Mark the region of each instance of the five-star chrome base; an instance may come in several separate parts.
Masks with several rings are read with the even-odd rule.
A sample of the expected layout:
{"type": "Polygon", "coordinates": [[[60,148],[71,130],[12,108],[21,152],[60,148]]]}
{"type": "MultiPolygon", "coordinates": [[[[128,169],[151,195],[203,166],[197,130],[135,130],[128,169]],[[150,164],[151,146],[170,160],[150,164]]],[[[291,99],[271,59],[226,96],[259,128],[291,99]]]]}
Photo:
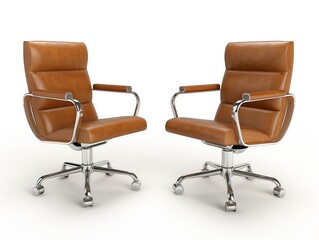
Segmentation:
{"type": "Polygon", "coordinates": [[[209,161],[205,162],[201,171],[195,173],[184,175],[178,178],[175,184],[173,184],[173,190],[175,194],[179,195],[183,193],[184,189],[181,183],[187,179],[203,177],[208,177],[217,175],[221,175],[225,179],[227,188],[227,199],[228,199],[225,203],[225,211],[236,211],[237,206],[234,199],[234,195],[231,183],[231,176],[237,176],[244,177],[249,180],[253,179],[257,179],[269,181],[273,182],[276,186],[273,190],[273,194],[278,197],[284,197],[285,191],[281,186],[280,182],[275,178],[253,173],[251,167],[249,163],[245,163],[233,166],[233,157],[234,151],[230,149],[222,149],[222,159],[221,164],[214,163],[209,161]],[[213,167],[211,171],[208,166],[213,167]],[[246,172],[241,170],[246,168],[246,172]]]}
{"type": "Polygon", "coordinates": [[[60,177],[63,178],[67,178],[69,175],[82,172],[84,174],[85,178],[84,190],[83,207],[93,206],[93,199],[91,195],[90,179],[90,175],[94,172],[100,172],[110,176],[114,174],[129,175],[133,180],[131,187],[132,191],[137,191],[140,189],[141,183],[137,176],[134,173],[126,171],[115,169],[112,168],[110,162],[106,160],[93,163],[93,150],[90,146],[81,148],[82,154],[82,164],[71,163],[69,162],[64,162],[62,166],[62,170],[60,171],[45,175],[42,176],[37,180],[36,185],[33,189],[33,194],[37,196],[44,193],[45,189],[42,184],[43,181],[52,178],[60,177]],[[108,167],[101,167],[104,165],[108,167]]]}

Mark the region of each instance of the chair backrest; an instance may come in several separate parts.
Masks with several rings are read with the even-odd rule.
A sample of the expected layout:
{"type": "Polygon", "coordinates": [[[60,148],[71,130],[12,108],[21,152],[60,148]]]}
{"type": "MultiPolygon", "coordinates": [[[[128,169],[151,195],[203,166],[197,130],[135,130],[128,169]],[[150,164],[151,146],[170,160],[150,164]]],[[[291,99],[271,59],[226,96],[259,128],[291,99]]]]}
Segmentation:
{"type": "MultiPolygon", "coordinates": [[[[221,102],[215,117],[215,121],[220,121],[233,122],[231,115],[233,104],[238,100],[242,99],[242,94],[244,93],[273,90],[283,90],[288,94],[290,86],[293,66],[293,42],[274,41],[268,42],[246,42],[230,43],[226,46],[225,55],[225,62],[226,68],[221,88],[221,102]]],[[[275,141],[281,133],[280,132],[286,113],[288,101],[286,98],[279,100],[273,100],[251,103],[243,105],[239,113],[240,122],[242,126],[261,131],[268,135],[275,141]]]]}
{"type": "MultiPolygon", "coordinates": [[[[29,93],[31,93],[36,90],[43,90],[57,92],[71,92],[74,98],[81,102],[84,114],[81,120],[93,120],[98,118],[94,107],[92,103],[92,90],[87,68],[88,55],[86,47],[84,43],[65,42],[56,42],[34,41],[32,42],[24,42],[24,61],[25,71],[29,93]]],[[[75,119],[75,108],[69,103],[60,101],[46,100],[38,98],[33,98],[28,100],[33,112],[26,111],[27,117],[34,120],[38,132],[43,140],[47,140],[49,134],[59,129],[73,126],[75,119]]]]}

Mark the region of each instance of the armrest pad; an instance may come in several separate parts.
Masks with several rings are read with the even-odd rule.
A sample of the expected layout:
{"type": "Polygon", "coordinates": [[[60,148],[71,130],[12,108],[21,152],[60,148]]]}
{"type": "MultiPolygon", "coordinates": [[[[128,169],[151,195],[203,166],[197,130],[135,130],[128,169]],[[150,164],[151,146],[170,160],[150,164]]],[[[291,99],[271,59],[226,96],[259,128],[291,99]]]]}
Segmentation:
{"type": "Polygon", "coordinates": [[[36,90],[32,91],[32,94],[36,96],[52,98],[56,98],[60,99],[65,100],[73,99],[73,94],[70,92],[59,92],[53,91],[39,90],[36,90]]]}
{"type": "Polygon", "coordinates": [[[218,84],[208,84],[204,85],[198,85],[182,86],[180,88],[180,92],[187,93],[199,92],[210,91],[218,90],[220,89],[220,85],[218,84]]]}
{"type": "Polygon", "coordinates": [[[242,99],[247,101],[260,100],[266,99],[269,98],[274,98],[287,95],[286,94],[285,91],[281,90],[272,90],[268,91],[255,92],[247,93],[243,93],[242,95],[242,99]]]}
{"type": "Polygon", "coordinates": [[[132,91],[132,87],[131,86],[119,85],[102,84],[94,84],[93,86],[93,90],[109,91],[118,92],[126,92],[128,93],[132,91]]]}

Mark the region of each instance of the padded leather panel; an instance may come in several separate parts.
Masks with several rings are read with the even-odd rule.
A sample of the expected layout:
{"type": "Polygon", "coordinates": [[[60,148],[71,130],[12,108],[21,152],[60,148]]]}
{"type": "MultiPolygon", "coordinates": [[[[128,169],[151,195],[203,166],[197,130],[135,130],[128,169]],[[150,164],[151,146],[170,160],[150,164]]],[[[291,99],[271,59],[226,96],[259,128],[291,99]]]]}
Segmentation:
{"type": "MultiPolygon", "coordinates": [[[[74,126],[75,118],[76,114],[74,106],[71,104],[68,105],[70,106],[64,107],[47,109],[43,110],[39,110],[37,114],[41,122],[45,123],[43,127],[45,130],[45,134],[49,134],[59,129],[64,128],[67,126],[74,126]]],[[[83,122],[96,120],[98,119],[97,114],[94,107],[92,103],[84,103],[86,104],[82,104],[83,112],[85,113],[82,117],[81,121],[83,122]]]]}
{"type": "Polygon", "coordinates": [[[87,49],[84,43],[58,42],[33,41],[35,42],[24,42],[28,47],[24,49],[25,53],[24,57],[28,66],[27,68],[31,71],[48,71],[71,70],[85,70],[87,66],[88,56],[87,49]]]}
{"type": "MultiPolygon", "coordinates": [[[[166,130],[173,133],[201,140],[223,146],[229,146],[237,144],[238,142],[234,128],[232,123],[208,120],[189,118],[185,118],[182,117],[178,118],[174,118],[167,121],[166,126],[166,130]]],[[[243,136],[247,143],[253,144],[254,143],[262,143],[266,141],[270,142],[271,138],[264,133],[255,129],[247,128],[244,125],[242,131],[243,136]]]]}
{"type": "Polygon", "coordinates": [[[225,61],[227,70],[240,70],[253,71],[257,70],[265,72],[286,72],[291,71],[292,67],[293,53],[292,42],[276,41],[262,41],[258,42],[235,42],[227,44],[225,54],[225,61]]]}
{"type": "MultiPolygon", "coordinates": [[[[249,71],[239,71],[227,70],[224,75],[224,77],[221,92],[221,102],[224,103],[233,104],[237,101],[242,98],[242,94],[245,93],[262,91],[273,90],[284,90],[285,82],[287,78],[287,72],[271,72],[249,71]]],[[[263,101],[250,104],[245,106],[249,106],[257,108],[262,108],[272,110],[281,110],[281,102],[279,99],[274,101],[263,101]]]]}
{"type": "MultiPolygon", "coordinates": [[[[61,92],[70,92],[73,94],[73,98],[76,99],[82,103],[87,103],[92,102],[92,95],[91,86],[88,73],[86,70],[77,70],[71,71],[67,71],[39,72],[35,73],[31,72],[34,84],[34,88],[38,90],[45,90],[61,92]]],[[[62,106],[66,103],[54,101],[53,103],[51,100],[51,104],[45,105],[40,105],[39,108],[49,108],[62,106]]]]}
{"type": "MultiPolygon", "coordinates": [[[[90,144],[93,143],[111,139],[117,137],[145,130],[147,125],[145,120],[143,118],[130,116],[102,119],[95,120],[82,122],[78,129],[77,142],[90,144]]],[[[54,141],[68,141],[72,135],[73,127],[66,127],[53,132],[47,136],[54,141]]]]}
{"type": "MultiPolygon", "coordinates": [[[[258,130],[266,134],[270,137],[274,137],[275,133],[275,127],[278,120],[280,116],[280,111],[275,111],[267,110],[259,108],[254,108],[242,106],[239,112],[240,125],[245,126],[249,126],[249,128],[258,130]]],[[[217,111],[215,119],[217,121],[224,122],[233,123],[233,120],[231,116],[232,112],[233,105],[221,103],[217,111]]]]}

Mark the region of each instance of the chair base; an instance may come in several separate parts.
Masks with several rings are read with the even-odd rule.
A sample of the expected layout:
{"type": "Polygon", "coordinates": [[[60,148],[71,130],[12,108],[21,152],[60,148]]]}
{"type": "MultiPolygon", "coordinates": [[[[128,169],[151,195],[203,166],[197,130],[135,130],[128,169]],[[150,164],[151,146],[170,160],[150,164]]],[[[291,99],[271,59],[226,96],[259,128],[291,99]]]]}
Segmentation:
{"type": "Polygon", "coordinates": [[[272,177],[267,176],[254,173],[249,163],[245,163],[233,166],[233,157],[234,151],[227,149],[223,149],[222,154],[222,163],[220,164],[214,163],[209,161],[205,162],[201,171],[195,173],[184,175],[178,178],[175,184],[173,184],[173,190],[175,194],[179,195],[183,193],[184,189],[181,183],[187,179],[203,177],[207,177],[219,175],[225,178],[227,189],[227,200],[225,204],[225,211],[236,211],[237,205],[234,199],[234,195],[231,183],[231,177],[236,176],[244,177],[249,180],[256,179],[264,180],[273,182],[276,186],[273,190],[273,194],[278,197],[284,197],[285,191],[281,186],[280,182],[276,179],[272,177]],[[211,171],[208,166],[213,167],[211,171]],[[241,169],[245,169],[246,167],[246,171],[242,171],[241,169]]]}
{"type": "Polygon", "coordinates": [[[83,207],[93,206],[93,199],[91,195],[90,177],[93,172],[98,172],[103,173],[111,177],[113,174],[117,174],[130,176],[133,180],[131,187],[132,190],[137,191],[140,189],[141,183],[137,176],[134,173],[122,170],[114,169],[112,168],[110,163],[107,159],[99,162],[93,163],[93,151],[91,147],[88,148],[82,148],[82,164],[71,163],[69,162],[64,162],[62,166],[62,170],[60,171],[45,175],[42,176],[37,180],[36,185],[33,189],[33,194],[37,196],[44,193],[45,189],[42,184],[43,181],[51,178],[55,178],[60,177],[63,179],[67,178],[70,175],[82,172],[84,174],[85,178],[84,190],[83,207]],[[102,167],[103,165],[107,165],[107,167],[102,167]]]}

